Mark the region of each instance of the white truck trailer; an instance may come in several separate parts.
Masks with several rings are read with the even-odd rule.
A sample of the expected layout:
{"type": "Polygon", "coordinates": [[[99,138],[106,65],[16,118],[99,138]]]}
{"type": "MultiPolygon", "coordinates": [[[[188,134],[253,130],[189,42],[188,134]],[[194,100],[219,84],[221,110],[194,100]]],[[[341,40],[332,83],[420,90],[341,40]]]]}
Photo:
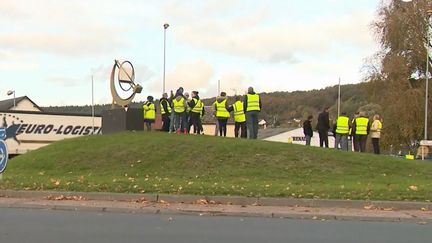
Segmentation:
{"type": "Polygon", "coordinates": [[[102,120],[100,116],[93,116],[70,114],[37,112],[29,111],[4,111],[0,113],[0,128],[6,128],[6,137],[5,141],[8,149],[9,155],[13,155],[22,154],[32,150],[34,150],[47,145],[53,142],[64,139],[101,133],[101,128],[102,120]]]}

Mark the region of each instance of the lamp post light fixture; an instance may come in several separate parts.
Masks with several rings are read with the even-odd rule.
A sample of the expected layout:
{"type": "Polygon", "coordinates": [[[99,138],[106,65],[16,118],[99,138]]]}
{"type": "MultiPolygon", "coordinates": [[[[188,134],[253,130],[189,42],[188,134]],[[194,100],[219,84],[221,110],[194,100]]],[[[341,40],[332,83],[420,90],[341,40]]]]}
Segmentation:
{"type": "Polygon", "coordinates": [[[166,30],[168,29],[169,25],[170,24],[166,23],[163,25],[164,31],[164,39],[163,58],[163,93],[165,93],[166,89],[165,85],[166,83],[165,79],[166,73],[166,30]]]}
{"type": "Polygon", "coordinates": [[[7,93],[8,97],[9,96],[13,95],[13,106],[15,109],[16,105],[16,98],[15,91],[13,90],[9,90],[7,93]]]}

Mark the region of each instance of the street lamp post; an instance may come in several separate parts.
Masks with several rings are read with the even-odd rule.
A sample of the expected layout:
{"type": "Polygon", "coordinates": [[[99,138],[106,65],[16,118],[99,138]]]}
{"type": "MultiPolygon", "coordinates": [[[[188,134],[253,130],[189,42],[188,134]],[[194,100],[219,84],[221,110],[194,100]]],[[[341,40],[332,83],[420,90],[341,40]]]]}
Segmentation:
{"type": "Polygon", "coordinates": [[[170,24],[166,23],[163,25],[164,29],[164,41],[163,56],[164,54],[163,61],[163,93],[165,93],[166,89],[165,84],[166,84],[165,80],[166,72],[166,30],[168,29],[169,25],[170,24]]]}
{"type": "Polygon", "coordinates": [[[7,93],[8,96],[13,95],[13,106],[15,109],[16,105],[16,98],[15,91],[13,90],[9,90],[7,93]]]}
{"type": "Polygon", "coordinates": [[[92,135],[96,134],[95,133],[95,112],[94,95],[94,77],[92,72],[91,81],[91,86],[92,106],[91,110],[92,114],[92,135]]]}
{"type": "Polygon", "coordinates": [[[341,103],[341,80],[339,77],[338,90],[338,96],[337,111],[337,117],[341,116],[340,115],[341,103]]]}

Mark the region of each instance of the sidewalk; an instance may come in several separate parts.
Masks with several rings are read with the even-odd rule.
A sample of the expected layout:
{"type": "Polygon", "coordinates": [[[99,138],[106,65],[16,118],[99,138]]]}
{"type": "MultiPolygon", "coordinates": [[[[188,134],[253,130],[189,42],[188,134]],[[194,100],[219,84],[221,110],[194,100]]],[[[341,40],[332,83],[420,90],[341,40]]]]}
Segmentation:
{"type": "Polygon", "coordinates": [[[321,220],[357,220],[376,221],[409,222],[421,224],[432,224],[432,204],[428,203],[394,202],[374,202],[331,200],[270,199],[264,199],[237,197],[208,197],[173,195],[92,193],[50,192],[18,191],[0,191],[0,208],[44,209],[107,212],[152,214],[156,213],[173,215],[178,214],[222,216],[259,217],[268,217],[321,220]]]}

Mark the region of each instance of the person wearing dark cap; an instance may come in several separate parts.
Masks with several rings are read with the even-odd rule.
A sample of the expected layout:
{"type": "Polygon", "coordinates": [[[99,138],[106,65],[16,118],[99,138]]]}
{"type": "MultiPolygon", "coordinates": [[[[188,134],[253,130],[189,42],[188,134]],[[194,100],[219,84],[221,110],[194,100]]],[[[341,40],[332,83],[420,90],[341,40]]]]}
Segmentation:
{"type": "Polygon", "coordinates": [[[143,106],[144,114],[144,122],[147,129],[147,131],[151,131],[151,128],[153,122],[154,124],[156,117],[156,110],[155,105],[153,101],[155,99],[151,96],[148,96],[146,101],[143,106]]]}
{"type": "Polygon", "coordinates": [[[169,103],[168,99],[168,94],[166,93],[165,92],[162,96],[162,97],[159,102],[160,106],[160,110],[162,118],[163,125],[161,130],[165,132],[169,132],[170,126],[170,118],[172,110],[169,103]]]}
{"type": "Polygon", "coordinates": [[[227,129],[227,122],[230,117],[230,113],[228,111],[229,106],[228,108],[226,93],[225,92],[221,92],[220,97],[217,98],[213,105],[213,106],[215,110],[215,115],[218,121],[219,127],[219,135],[222,136],[226,137],[227,129]]]}
{"type": "Polygon", "coordinates": [[[198,91],[192,91],[191,95],[192,99],[188,102],[188,104],[191,110],[190,112],[189,127],[193,126],[195,135],[196,134],[200,134],[202,130],[201,115],[203,111],[204,104],[203,103],[200,99],[198,91]]]}

